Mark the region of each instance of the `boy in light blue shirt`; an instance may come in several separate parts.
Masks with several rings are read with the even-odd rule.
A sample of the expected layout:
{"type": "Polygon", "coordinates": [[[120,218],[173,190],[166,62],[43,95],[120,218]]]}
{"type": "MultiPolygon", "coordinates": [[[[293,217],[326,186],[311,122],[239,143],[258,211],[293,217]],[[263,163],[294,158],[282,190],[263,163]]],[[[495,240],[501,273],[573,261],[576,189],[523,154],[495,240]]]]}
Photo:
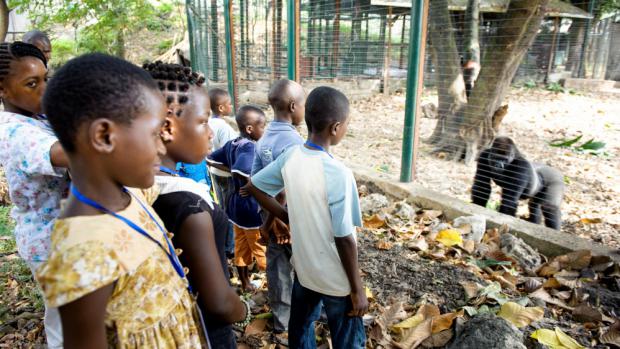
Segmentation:
{"type": "MultiPolygon", "coordinates": [[[[268,95],[268,100],[274,112],[274,120],[269,124],[260,140],[256,143],[255,154],[252,169],[252,175],[257,173],[276,159],[289,148],[295,145],[303,144],[303,139],[295,129],[304,119],[305,93],[301,85],[293,81],[284,79],[274,83],[268,95]]],[[[262,233],[267,235],[267,266],[266,273],[268,284],[268,294],[269,302],[273,315],[273,326],[275,334],[287,331],[290,313],[291,295],[293,280],[292,266],[290,262],[292,252],[289,240],[290,234],[286,225],[279,221],[265,211],[262,211],[263,223],[262,233]]],[[[283,192],[278,196],[281,203],[285,202],[285,196],[283,192]]]]}
{"type": "Polygon", "coordinates": [[[369,307],[359,273],[356,237],[356,226],[361,226],[361,215],[356,184],[352,172],[329,153],[329,147],[338,144],[346,133],[349,121],[349,103],[344,94],[330,87],[320,87],[313,90],[308,97],[305,108],[305,116],[309,134],[306,144],[293,146],[269,165],[253,176],[247,190],[258,199],[261,206],[285,222],[290,222],[292,245],[292,260],[296,275],[293,287],[289,328],[289,348],[315,348],[314,323],[319,317],[322,303],[327,316],[334,348],[364,348],[366,342],[362,317],[369,307]],[[288,211],[272,197],[286,189],[288,211]]]}

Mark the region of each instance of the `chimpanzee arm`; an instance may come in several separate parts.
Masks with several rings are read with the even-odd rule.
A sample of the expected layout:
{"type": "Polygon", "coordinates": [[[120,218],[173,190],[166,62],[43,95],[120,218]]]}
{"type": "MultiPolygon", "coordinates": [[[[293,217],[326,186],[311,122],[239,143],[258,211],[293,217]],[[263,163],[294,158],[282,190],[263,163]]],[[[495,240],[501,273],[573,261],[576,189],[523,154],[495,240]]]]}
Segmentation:
{"type": "Polygon", "coordinates": [[[489,150],[485,150],[480,156],[478,160],[477,168],[472,189],[472,203],[485,207],[489,199],[491,191],[491,180],[493,173],[488,161],[489,150]]]}
{"type": "Polygon", "coordinates": [[[498,184],[502,187],[502,197],[499,212],[515,217],[519,200],[526,189],[532,175],[531,170],[531,166],[526,159],[521,158],[517,158],[505,169],[506,179],[498,184]]]}

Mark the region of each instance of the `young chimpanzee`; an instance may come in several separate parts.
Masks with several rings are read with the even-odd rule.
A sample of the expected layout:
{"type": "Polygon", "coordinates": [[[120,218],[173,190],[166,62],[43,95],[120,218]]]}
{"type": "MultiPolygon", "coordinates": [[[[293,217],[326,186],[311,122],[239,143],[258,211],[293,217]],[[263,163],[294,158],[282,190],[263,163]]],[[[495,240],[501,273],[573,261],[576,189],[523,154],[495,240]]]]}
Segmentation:
{"type": "Polygon", "coordinates": [[[485,207],[491,194],[491,180],[502,188],[501,201],[499,212],[510,215],[515,216],[519,199],[528,199],[529,221],[537,224],[541,223],[541,210],[547,227],[559,230],[561,225],[560,205],[563,199],[564,187],[563,176],[559,171],[546,165],[530,162],[520,153],[512,139],[505,137],[497,137],[490,148],[483,151],[478,160],[477,168],[472,189],[472,202],[485,207]]]}

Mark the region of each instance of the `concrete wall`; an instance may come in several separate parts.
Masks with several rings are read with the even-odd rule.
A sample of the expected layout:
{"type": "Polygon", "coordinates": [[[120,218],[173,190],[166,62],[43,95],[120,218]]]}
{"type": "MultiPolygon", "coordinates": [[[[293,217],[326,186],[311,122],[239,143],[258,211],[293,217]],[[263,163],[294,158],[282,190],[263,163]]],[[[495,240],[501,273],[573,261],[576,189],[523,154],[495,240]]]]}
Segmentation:
{"type": "Polygon", "coordinates": [[[485,216],[487,220],[487,228],[499,227],[505,224],[509,227],[511,234],[519,237],[545,255],[551,257],[582,249],[592,250],[594,255],[608,255],[620,263],[620,250],[614,250],[581,238],[506,215],[441,194],[412,183],[403,183],[381,179],[364,169],[354,168],[354,172],[359,185],[365,184],[371,192],[379,192],[394,199],[407,201],[419,207],[442,211],[446,219],[450,221],[461,216],[467,216],[476,214],[485,216]]]}

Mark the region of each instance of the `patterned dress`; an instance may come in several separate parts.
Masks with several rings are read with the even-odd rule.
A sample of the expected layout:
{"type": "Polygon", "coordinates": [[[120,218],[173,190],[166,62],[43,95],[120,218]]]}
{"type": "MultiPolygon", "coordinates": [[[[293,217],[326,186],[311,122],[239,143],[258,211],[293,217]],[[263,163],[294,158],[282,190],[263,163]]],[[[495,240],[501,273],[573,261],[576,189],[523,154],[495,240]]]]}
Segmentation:
{"type": "MultiPolygon", "coordinates": [[[[48,261],[39,269],[37,276],[49,305],[59,307],[74,301],[107,285],[114,283],[113,293],[108,301],[105,320],[109,346],[116,348],[198,348],[207,346],[200,320],[195,307],[195,302],[187,290],[187,281],[179,277],[163,250],[153,242],[132,229],[120,220],[109,215],[103,214],[94,216],[82,216],[60,219],[55,224],[51,237],[52,247],[48,261]]],[[[118,214],[131,220],[166,247],[162,232],[133,197],[130,205],[118,214]]],[[[143,202],[147,201],[140,191],[130,190],[143,202]]],[[[150,213],[163,225],[149,206],[150,213]]]]}
{"type": "Polygon", "coordinates": [[[16,223],[15,232],[16,242],[20,255],[30,266],[34,272],[35,267],[46,260],[50,246],[50,236],[54,220],[58,217],[60,209],[60,201],[67,191],[69,182],[66,169],[54,168],[51,163],[50,154],[51,147],[58,141],[48,123],[44,120],[8,112],[0,112],[0,165],[4,168],[9,187],[11,200],[14,206],[11,213],[16,223]]]}

